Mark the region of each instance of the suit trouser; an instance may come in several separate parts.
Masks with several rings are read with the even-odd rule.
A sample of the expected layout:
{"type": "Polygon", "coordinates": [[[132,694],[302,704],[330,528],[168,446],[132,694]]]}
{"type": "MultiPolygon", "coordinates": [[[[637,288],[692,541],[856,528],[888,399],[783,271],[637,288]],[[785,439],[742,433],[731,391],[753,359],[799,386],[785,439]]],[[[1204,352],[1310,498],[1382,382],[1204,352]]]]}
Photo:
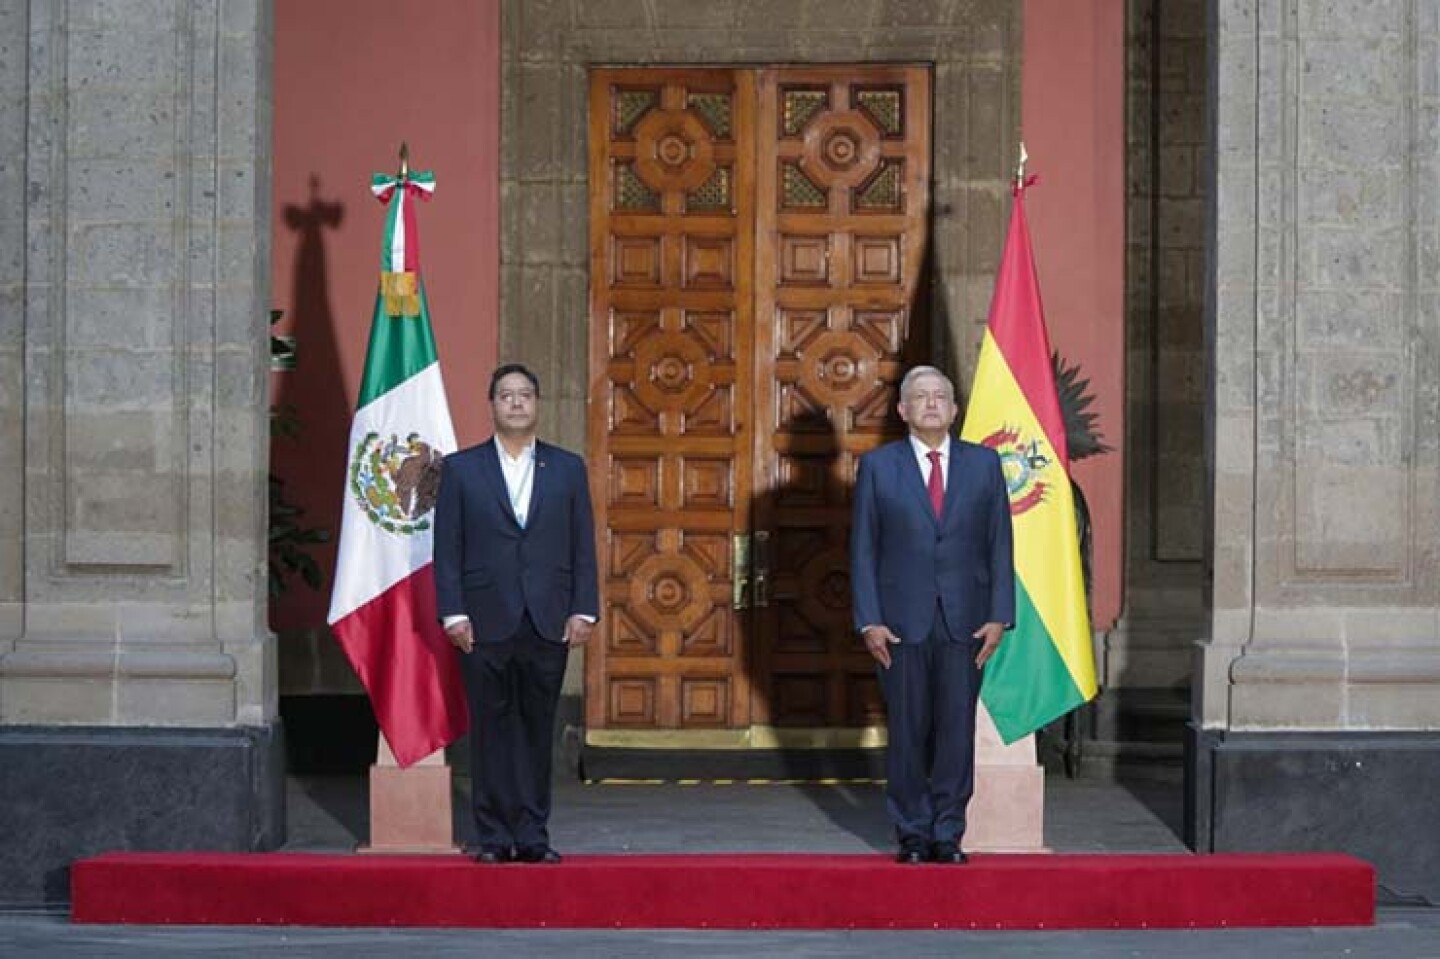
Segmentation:
{"type": "Polygon", "coordinates": [[[470,717],[470,752],[473,811],[479,847],[502,849],[547,846],[551,800],[552,750],[554,726],[569,647],[540,637],[527,613],[517,633],[503,642],[476,642],[472,653],[460,655],[470,717]]]}
{"type": "Polygon", "coordinates": [[[967,635],[952,639],[939,609],[930,636],[922,643],[902,643],[890,646],[891,668],[878,667],[879,678],[886,703],[888,732],[886,806],[900,843],[959,842],[966,828],[966,808],[973,792],[976,713],[982,671],[974,664],[980,643],[967,635]]]}

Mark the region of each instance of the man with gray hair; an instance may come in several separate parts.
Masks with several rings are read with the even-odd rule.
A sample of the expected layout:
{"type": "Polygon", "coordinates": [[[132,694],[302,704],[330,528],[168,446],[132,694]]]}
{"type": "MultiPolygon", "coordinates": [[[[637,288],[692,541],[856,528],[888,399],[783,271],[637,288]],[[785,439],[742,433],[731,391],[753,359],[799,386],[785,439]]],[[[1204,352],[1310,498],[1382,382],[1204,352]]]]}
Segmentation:
{"type": "Polygon", "coordinates": [[[910,433],[907,438],[878,448],[860,458],[854,494],[850,549],[854,623],[876,663],[887,712],[887,811],[896,830],[900,863],[966,863],[961,845],[973,783],[975,726],[981,671],[1014,621],[1014,580],[1009,499],[999,457],[993,450],[949,435],[957,413],[953,382],[934,366],[916,366],[902,380],[898,410],[910,433]]]}

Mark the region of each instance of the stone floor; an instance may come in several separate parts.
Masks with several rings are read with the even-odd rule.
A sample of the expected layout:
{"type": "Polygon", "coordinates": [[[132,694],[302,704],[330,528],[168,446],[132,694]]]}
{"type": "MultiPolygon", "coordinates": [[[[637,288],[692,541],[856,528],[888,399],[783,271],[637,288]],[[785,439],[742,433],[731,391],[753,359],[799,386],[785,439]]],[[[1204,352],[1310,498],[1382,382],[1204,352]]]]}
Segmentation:
{"type": "MultiPolygon", "coordinates": [[[[1343,957],[1440,958],[1440,909],[1405,906],[1383,901],[1376,927],[1365,929],[1312,929],[1090,932],[895,932],[535,931],[263,928],[73,927],[62,914],[0,914],[0,955],[61,957],[222,956],[312,956],[342,954],[348,959],[385,956],[684,956],[690,959],[725,956],[936,956],[973,952],[1002,957],[1164,956],[1169,959],[1343,957]]],[[[585,784],[569,780],[557,783],[552,840],[565,853],[604,853],[664,851],[789,851],[858,852],[889,849],[880,789],[873,785],[723,785],[585,784]]],[[[1178,778],[1168,772],[1112,778],[1047,776],[1046,844],[1057,852],[1184,852],[1180,839],[1181,790],[1178,778]]],[[[291,851],[334,851],[351,849],[365,832],[367,799],[361,777],[292,777],[288,808],[291,851]]]]}
{"type": "MultiPolygon", "coordinates": [[[[586,784],[570,778],[556,781],[551,833],[553,844],[563,852],[585,853],[757,851],[861,852],[892,849],[880,785],[759,784],[586,784]]],[[[1122,782],[1088,778],[1068,779],[1052,774],[1047,777],[1045,843],[1056,852],[1185,852],[1179,837],[1182,809],[1179,779],[1170,775],[1138,777],[1122,782]]],[[[288,786],[289,850],[335,851],[351,849],[363,838],[367,814],[363,783],[354,777],[292,777],[288,786]]],[[[457,837],[468,833],[463,781],[458,781],[454,798],[457,837]]]]}

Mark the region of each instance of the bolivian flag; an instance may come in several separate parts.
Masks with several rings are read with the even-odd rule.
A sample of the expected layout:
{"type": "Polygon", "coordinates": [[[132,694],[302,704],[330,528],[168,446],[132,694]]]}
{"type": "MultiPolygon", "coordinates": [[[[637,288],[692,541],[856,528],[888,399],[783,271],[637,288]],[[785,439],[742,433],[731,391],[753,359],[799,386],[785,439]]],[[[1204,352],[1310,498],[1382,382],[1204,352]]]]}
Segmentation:
{"type": "Polygon", "coordinates": [[[985,668],[981,696],[1005,743],[1012,743],[1094,697],[1097,686],[1074,506],[1070,483],[1067,444],[1050,358],[1050,350],[1023,201],[1025,183],[1017,184],[1009,228],[961,437],[994,448],[1001,457],[1011,503],[1016,581],[1016,623],[985,668]]]}

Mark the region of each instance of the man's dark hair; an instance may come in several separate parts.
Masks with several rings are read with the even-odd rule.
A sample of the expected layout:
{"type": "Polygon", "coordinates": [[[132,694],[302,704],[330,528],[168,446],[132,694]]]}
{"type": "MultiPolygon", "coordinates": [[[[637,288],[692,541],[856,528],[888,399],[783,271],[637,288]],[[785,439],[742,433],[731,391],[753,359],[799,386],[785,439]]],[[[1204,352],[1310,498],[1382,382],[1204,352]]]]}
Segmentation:
{"type": "Polygon", "coordinates": [[[496,368],[492,375],[489,387],[488,397],[492,402],[495,398],[497,387],[500,380],[508,375],[516,373],[523,375],[530,382],[534,389],[537,397],[540,395],[540,387],[537,375],[521,363],[507,363],[496,368]]]}

